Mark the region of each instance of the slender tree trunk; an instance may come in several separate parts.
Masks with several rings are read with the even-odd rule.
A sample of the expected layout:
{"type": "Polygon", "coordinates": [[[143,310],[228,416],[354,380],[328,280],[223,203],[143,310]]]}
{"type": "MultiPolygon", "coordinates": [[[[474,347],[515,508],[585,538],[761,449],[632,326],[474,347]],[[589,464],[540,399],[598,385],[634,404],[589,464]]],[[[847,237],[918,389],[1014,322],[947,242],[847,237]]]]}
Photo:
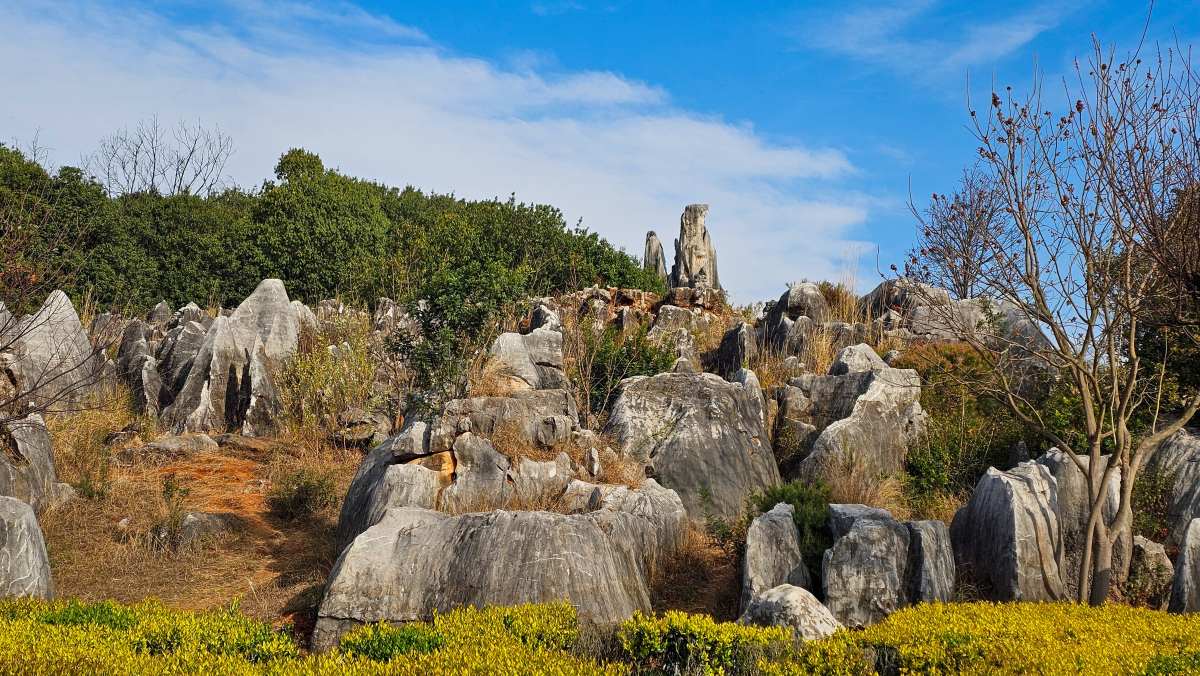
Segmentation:
{"type": "Polygon", "coordinates": [[[1094,544],[1095,553],[1093,561],[1089,601],[1090,606],[1101,606],[1107,601],[1112,577],[1113,542],[1109,529],[1101,523],[1097,523],[1094,544]]]}

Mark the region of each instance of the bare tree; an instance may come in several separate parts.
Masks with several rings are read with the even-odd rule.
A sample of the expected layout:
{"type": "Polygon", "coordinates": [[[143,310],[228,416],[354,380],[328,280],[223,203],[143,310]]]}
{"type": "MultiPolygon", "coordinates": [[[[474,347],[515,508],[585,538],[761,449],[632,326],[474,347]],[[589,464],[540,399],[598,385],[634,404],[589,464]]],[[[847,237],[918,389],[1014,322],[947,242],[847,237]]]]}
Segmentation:
{"type": "Polygon", "coordinates": [[[156,116],[141,122],[131,131],[126,127],[101,140],[99,149],[81,159],[84,170],[96,178],[111,196],[143,192],[165,195],[190,194],[209,194],[220,190],[227,185],[223,172],[227,160],[234,153],[232,139],[215,125],[211,130],[198,125],[193,127],[182,120],[170,130],[160,125],[156,116]]]}
{"type": "MultiPolygon", "coordinates": [[[[1064,451],[1088,480],[1089,513],[1078,579],[1079,600],[1099,604],[1109,596],[1110,584],[1126,579],[1130,557],[1133,485],[1142,462],[1157,444],[1187,424],[1200,406],[1200,393],[1190,393],[1175,420],[1135,439],[1129,424],[1140,409],[1153,404],[1161,381],[1141,365],[1137,339],[1148,325],[1171,328],[1195,324],[1195,305],[1172,313],[1170,295],[1183,288],[1194,294],[1195,259],[1171,250],[1181,238],[1196,237],[1192,197],[1200,183],[1200,83],[1187,54],[1160,48],[1144,63],[1138,50],[1122,59],[1096,42],[1089,62],[1077,62],[1073,82],[1063,81],[1065,111],[1053,112],[1040,75],[1028,96],[1019,99],[1010,92],[993,92],[988,111],[970,111],[984,169],[996,189],[1002,216],[985,242],[980,278],[994,299],[988,322],[963,322],[963,314],[947,311],[943,319],[991,366],[989,378],[967,382],[975,391],[1004,403],[1026,426],[1064,451]],[[1030,362],[1070,382],[1082,402],[1083,430],[1072,430],[1044,413],[1022,382],[1030,362]],[[1119,483],[1119,508],[1109,518],[1102,510],[1111,481],[1119,483]]],[[[938,275],[953,275],[946,258],[925,254],[920,260],[938,275]]]]}
{"type": "Polygon", "coordinates": [[[974,298],[987,290],[982,275],[985,258],[989,255],[986,246],[989,240],[996,237],[997,220],[1001,213],[1001,202],[990,176],[976,164],[964,170],[959,186],[950,196],[933,194],[930,204],[923,213],[917,209],[910,195],[909,208],[918,221],[917,241],[909,255],[906,276],[947,290],[957,299],[974,298]]]}

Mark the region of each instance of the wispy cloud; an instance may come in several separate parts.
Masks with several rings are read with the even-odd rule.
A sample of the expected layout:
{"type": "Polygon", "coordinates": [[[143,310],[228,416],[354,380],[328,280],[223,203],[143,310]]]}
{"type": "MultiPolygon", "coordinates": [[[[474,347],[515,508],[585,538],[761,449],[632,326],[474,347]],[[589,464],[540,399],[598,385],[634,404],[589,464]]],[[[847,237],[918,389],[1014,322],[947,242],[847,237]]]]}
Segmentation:
{"type": "Polygon", "coordinates": [[[844,11],[804,16],[792,31],[793,37],[804,46],[826,50],[907,74],[938,76],[946,72],[981,64],[990,64],[1017,51],[1044,32],[1054,27],[1079,6],[1058,2],[1046,2],[1027,7],[1002,5],[1003,15],[998,17],[979,17],[949,13],[940,0],[896,0],[888,3],[873,3],[869,6],[858,5],[844,11]]]}
{"type": "MultiPolygon", "coordinates": [[[[436,45],[408,44],[424,39],[420,31],[393,30],[406,44],[330,45],[303,24],[316,10],[307,5],[259,4],[220,23],[179,23],[154,12],[85,1],[72,8],[11,1],[0,7],[0,60],[10,65],[0,84],[0,100],[5,101],[0,137],[28,137],[42,127],[42,142],[55,148],[57,162],[68,163],[114,129],[152,115],[216,123],[233,136],[237,150],[228,167],[236,181],[252,185],[269,175],[280,153],[293,146],[318,151],[327,164],[357,176],[480,199],[516,193],[520,199],[554,204],[619,245],[640,252],[645,231],[674,233],[683,206],[697,201],[711,204],[709,224],[720,256],[722,278],[743,302],[777,295],[786,281],[837,275],[849,228],[865,221],[869,202],[839,187],[838,179],[854,171],[841,151],[770,142],[752,127],[674,107],[664,89],[605,71],[540,73],[534,68],[507,70],[484,60],[449,55],[436,45]]],[[[403,26],[344,7],[338,15],[363,25],[403,26]]]]}
{"type": "Polygon", "coordinates": [[[570,11],[586,9],[585,6],[577,2],[569,1],[564,2],[533,2],[530,7],[533,13],[540,16],[553,16],[563,14],[570,11]]]}

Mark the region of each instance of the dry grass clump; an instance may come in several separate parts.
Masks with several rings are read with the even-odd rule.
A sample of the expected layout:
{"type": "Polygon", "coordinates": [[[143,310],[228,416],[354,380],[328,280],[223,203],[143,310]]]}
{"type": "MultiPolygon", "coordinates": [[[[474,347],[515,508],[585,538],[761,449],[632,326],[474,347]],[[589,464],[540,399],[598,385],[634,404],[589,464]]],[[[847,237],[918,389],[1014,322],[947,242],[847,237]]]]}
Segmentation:
{"type": "Polygon", "coordinates": [[[908,520],[910,513],[910,509],[903,491],[903,484],[897,477],[879,473],[869,468],[866,463],[855,452],[849,452],[825,462],[822,474],[831,491],[831,503],[860,504],[887,510],[898,520],[908,520]]]}
{"type": "Polygon", "coordinates": [[[708,614],[718,621],[732,621],[737,619],[741,593],[741,570],[733,564],[724,551],[702,532],[690,530],[683,545],[654,571],[651,582],[651,604],[656,613],[671,610],[708,614]]]}
{"type": "Polygon", "coordinates": [[[520,420],[507,419],[498,421],[490,433],[479,432],[479,436],[490,441],[496,451],[512,459],[526,459],[542,462],[555,460],[560,453],[566,453],[576,465],[581,464],[587,451],[568,441],[548,447],[537,444],[530,440],[527,434],[523,433],[520,420]]]}
{"type": "Polygon", "coordinates": [[[370,410],[377,402],[375,392],[377,364],[371,345],[373,339],[369,316],[357,312],[338,315],[323,323],[324,328],[318,332],[307,326],[302,329],[297,352],[284,366],[278,378],[278,391],[291,429],[317,429],[341,412],[354,407],[370,410]]]}
{"type": "Polygon", "coordinates": [[[943,492],[939,491],[918,501],[909,500],[910,512],[909,519],[914,520],[936,520],[944,522],[947,526],[951,525],[955,512],[970,500],[970,494],[962,495],[949,492],[943,492]]]}

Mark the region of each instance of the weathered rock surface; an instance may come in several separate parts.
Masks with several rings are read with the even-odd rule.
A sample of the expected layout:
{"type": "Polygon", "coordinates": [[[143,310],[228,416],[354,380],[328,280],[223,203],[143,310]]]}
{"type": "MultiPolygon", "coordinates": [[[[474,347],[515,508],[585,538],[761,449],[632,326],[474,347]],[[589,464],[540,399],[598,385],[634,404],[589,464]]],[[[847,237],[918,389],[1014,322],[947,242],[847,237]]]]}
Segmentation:
{"type": "Polygon", "coordinates": [[[910,534],[908,571],[909,579],[907,598],[910,603],[941,601],[946,604],[954,599],[955,564],[949,529],[942,521],[910,521],[904,523],[910,534]]]}
{"type": "MultiPolygon", "coordinates": [[[[797,403],[788,407],[788,417],[815,427],[811,448],[804,449],[793,475],[811,478],[825,476],[831,466],[849,462],[861,463],[874,472],[895,473],[903,468],[909,446],[924,431],[924,414],[920,405],[920,377],[914,370],[889,368],[879,360],[883,368],[822,376],[807,374],[789,380],[789,385],[798,389],[802,400],[793,396],[797,403]]],[[[870,363],[858,350],[838,368],[851,369],[849,362],[870,363]]]]}
{"type": "Polygon", "coordinates": [[[874,319],[892,310],[908,315],[916,308],[923,305],[949,305],[951,301],[949,294],[946,290],[904,278],[885,281],[859,300],[860,306],[867,311],[869,318],[874,319]]]}
{"type": "Polygon", "coordinates": [[[13,323],[11,319],[6,322],[9,326],[0,345],[5,351],[0,357],[0,373],[6,372],[24,400],[69,404],[84,401],[92,392],[102,373],[105,361],[95,350],[70,300],[64,292],[57,290],[51,293],[38,311],[13,323]]]}
{"type": "Polygon", "coordinates": [[[727,377],[740,369],[758,355],[757,338],[753,327],[745,322],[740,322],[725,333],[719,346],[717,360],[717,370],[719,374],[727,377]]]}
{"type": "Polygon", "coordinates": [[[606,428],[618,441],[620,454],[643,462],[663,485],[678,492],[691,519],[702,520],[707,510],[724,517],[738,517],[743,511],[750,492],[780,483],[779,475],[766,433],[762,408],[762,396],[757,387],[727,382],[713,374],[666,373],[650,377],[637,377],[624,380],[606,428]],[[702,490],[708,497],[707,502],[701,498],[702,490]]]}
{"type": "Polygon", "coordinates": [[[829,505],[829,514],[831,533],[835,541],[848,534],[856,522],[860,520],[881,520],[890,521],[894,520],[892,514],[886,510],[859,504],[844,504],[834,503],[829,505]]]}
{"type": "Polygon", "coordinates": [[[0,467],[0,496],[11,496],[31,506],[35,511],[40,512],[58,503],[60,496],[65,495],[57,480],[52,441],[41,415],[31,414],[25,418],[5,425],[0,438],[0,467]]]}
{"type": "Polygon", "coordinates": [[[131,388],[134,401],[139,412],[155,417],[162,406],[169,402],[169,392],[163,392],[163,384],[157,371],[158,365],[147,341],[152,334],[152,329],[140,320],[134,320],[125,329],[121,338],[117,360],[117,376],[131,388]]]}
{"type": "Polygon", "coordinates": [[[825,607],[806,589],[790,584],[782,584],[753,597],[737,622],[741,624],[761,627],[776,626],[791,629],[794,638],[806,641],[820,640],[830,636],[839,629],[844,628],[825,607]]]}
{"type": "Polygon", "coordinates": [[[456,439],[452,449],[456,462],[455,481],[441,492],[442,509],[452,513],[478,512],[504,508],[509,505],[514,496],[514,489],[509,481],[510,459],[494,449],[491,442],[467,432],[456,439]]]}
{"type": "Polygon", "coordinates": [[[118,453],[117,460],[121,463],[128,463],[135,459],[150,460],[176,460],[189,458],[196,455],[214,451],[219,448],[219,444],[206,434],[189,434],[178,436],[166,436],[154,441],[136,448],[132,448],[118,453]]]}
{"type": "Polygon", "coordinates": [[[837,620],[849,628],[861,628],[881,621],[893,612],[908,604],[908,567],[910,536],[907,527],[893,520],[859,519],[848,533],[836,541],[831,549],[826,550],[822,564],[822,572],[825,604],[837,620]]]}
{"type": "Polygon", "coordinates": [[[681,217],[680,237],[675,240],[675,257],[669,281],[671,287],[685,287],[721,289],[718,277],[716,253],[705,225],[705,219],[709,209],[708,205],[693,204],[686,207],[681,217]]]}
{"type": "Polygon", "coordinates": [[[21,500],[12,497],[0,496],[0,595],[19,597],[29,596],[52,600],[56,594],[43,535],[32,508],[21,500]]]}
{"type": "Polygon", "coordinates": [[[219,317],[214,321],[194,359],[185,382],[175,401],[162,412],[173,433],[239,430],[248,436],[262,436],[271,434],[280,408],[272,377],[298,346],[299,320],[280,279],[269,279],[261,282],[253,293],[228,317],[219,317]]]}
{"type": "Polygon", "coordinates": [[[568,515],[529,511],[476,513],[453,517],[439,512],[410,508],[393,508],[345,549],[332,570],[312,642],[318,652],[332,648],[341,634],[358,624],[385,619],[396,622],[427,619],[432,611],[444,612],[461,605],[510,605],[566,599],[578,608],[581,619],[604,623],[618,622],[638,611],[650,611],[648,582],[663,535],[652,520],[633,513],[606,508],[586,514],[568,515]]]}
{"type": "MultiPolygon", "coordinates": [[[[382,480],[371,496],[364,521],[363,529],[380,521],[389,509],[399,507],[410,507],[426,509],[437,509],[440,490],[449,483],[449,478],[433,470],[417,464],[401,464],[387,466],[382,480]]],[[[350,536],[340,548],[344,548],[354,538],[350,536]]]]}
{"type": "Polygon", "coordinates": [[[159,360],[158,371],[164,385],[173,396],[184,387],[189,372],[207,334],[207,329],[200,323],[192,321],[171,329],[160,344],[157,356],[159,360]]]}
{"type": "Polygon", "coordinates": [[[844,348],[840,351],[827,374],[831,376],[837,376],[888,369],[889,367],[877,354],[874,350],[864,343],[844,348]]]}
{"type": "Polygon", "coordinates": [[[1157,472],[1174,477],[1171,489],[1168,511],[1169,517],[1169,531],[1164,543],[1169,547],[1180,543],[1193,520],[1200,517],[1200,432],[1195,428],[1184,428],[1169,437],[1158,445],[1147,458],[1144,472],[1157,472]]]}
{"type": "Polygon", "coordinates": [[[956,561],[981,588],[987,598],[1002,601],[1053,601],[1063,599],[1068,591],[1062,581],[1062,538],[1058,509],[1057,482],[1047,467],[1028,461],[1006,472],[990,468],[977,485],[969,502],[957,511],[950,530],[956,561]]]}
{"type": "Polygon", "coordinates": [[[654,231],[649,231],[646,236],[644,256],[643,259],[643,268],[647,270],[653,270],[658,277],[665,282],[668,278],[668,275],[663,247],[657,235],[654,231]]]}
{"type": "Polygon", "coordinates": [[[508,397],[478,397],[454,400],[447,403],[441,416],[432,423],[429,436],[428,454],[449,450],[456,436],[467,430],[485,436],[508,433],[527,443],[548,448],[569,440],[578,422],[577,402],[569,391],[558,389],[541,390],[518,390],[508,397]]]}
{"type": "Polygon", "coordinates": [[[800,552],[800,535],[793,518],[794,510],[792,504],[780,503],[769,511],[755,518],[748,529],[743,571],[743,588],[740,609],[745,612],[753,598],[785,583],[808,589],[812,588],[811,576],[800,552]]]}
{"type": "Polygon", "coordinates": [[[552,389],[562,388],[566,379],[561,370],[563,363],[562,344],[563,338],[561,332],[548,328],[538,328],[527,334],[511,333],[501,334],[492,345],[491,350],[498,385],[506,392],[515,392],[523,390],[552,389]]]}
{"type": "Polygon", "coordinates": [[[1133,537],[1130,571],[1126,591],[1132,595],[1143,595],[1148,607],[1164,610],[1169,599],[1174,577],[1174,567],[1162,544],[1151,541],[1141,536],[1133,537]]]}
{"type": "Polygon", "coordinates": [[[205,538],[210,537],[229,530],[235,524],[235,516],[225,513],[208,513],[197,511],[185,513],[181,520],[178,536],[178,546],[182,547],[202,542],[205,538]]]}
{"type": "Polygon", "coordinates": [[[1176,563],[1168,611],[1174,613],[1189,613],[1200,612],[1200,519],[1193,519],[1185,531],[1180,543],[1180,548],[1176,563]]]}
{"type": "Polygon", "coordinates": [[[790,354],[798,353],[806,336],[816,326],[826,322],[831,318],[827,303],[816,284],[809,282],[803,282],[789,286],[788,290],[767,310],[764,323],[767,342],[778,350],[784,350],[790,354]]]}

